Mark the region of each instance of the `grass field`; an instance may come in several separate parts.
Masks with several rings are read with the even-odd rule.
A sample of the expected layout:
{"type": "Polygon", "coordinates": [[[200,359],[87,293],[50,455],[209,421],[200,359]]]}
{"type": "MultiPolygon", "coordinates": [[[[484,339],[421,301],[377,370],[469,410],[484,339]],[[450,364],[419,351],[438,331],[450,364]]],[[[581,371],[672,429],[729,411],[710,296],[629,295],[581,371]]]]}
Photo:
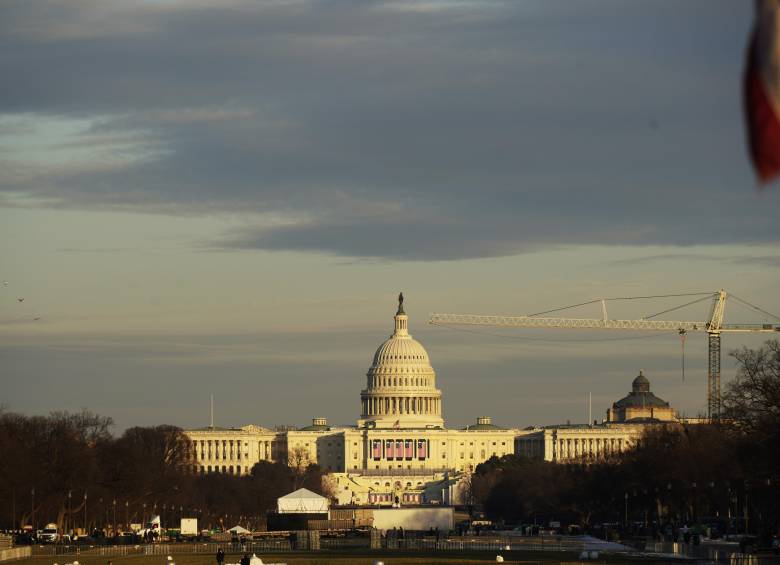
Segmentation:
{"type": "MultiPolygon", "coordinates": [[[[376,561],[381,561],[388,565],[461,565],[487,563],[495,563],[497,553],[492,551],[405,554],[396,551],[389,554],[385,552],[363,552],[341,553],[330,552],[314,553],[272,553],[258,556],[266,563],[285,563],[289,565],[370,565],[376,561]]],[[[505,559],[505,563],[517,565],[548,564],[573,564],[579,562],[576,556],[566,553],[526,552],[501,552],[505,559]]],[[[83,555],[78,557],[78,565],[107,565],[110,559],[113,565],[167,565],[166,556],[142,556],[104,557],[83,555]]],[[[59,556],[55,557],[37,557],[29,559],[14,561],[14,565],[64,565],[74,562],[75,556],[59,556]]],[[[214,557],[210,555],[173,555],[175,565],[216,565],[214,557]]],[[[640,563],[644,565],[659,565],[665,561],[613,556],[587,563],[595,564],[640,563]]],[[[226,558],[226,563],[237,563],[241,556],[229,554],[226,558]]]]}

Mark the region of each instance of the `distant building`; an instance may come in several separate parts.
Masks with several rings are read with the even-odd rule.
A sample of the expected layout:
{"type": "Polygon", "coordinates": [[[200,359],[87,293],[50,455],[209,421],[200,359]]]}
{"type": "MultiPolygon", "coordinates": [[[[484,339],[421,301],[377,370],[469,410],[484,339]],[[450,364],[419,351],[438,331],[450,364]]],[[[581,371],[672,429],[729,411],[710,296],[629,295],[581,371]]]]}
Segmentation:
{"type": "Polygon", "coordinates": [[[639,374],[632,382],[632,390],[628,395],[617,401],[613,405],[607,412],[607,422],[619,422],[623,423],[640,422],[671,422],[676,420],[676,414],[667,402],[654,395],[650,390],[650,383],[641,370],[639,374]]]}
{"type": "Polygon", "coordinates": [[[517,454],[552,462],[564,462],[598,460],[631,448],[647,429],[647,424],[624,424],[618,425],[602,423],[591,425],[556,425],[539,428],[529,428],[518,433],[515,443],[517,454]]]}
{"type": "Polygon", "coordinates": [[[463,479],[481,463],[492,457],[516,453],[551,461],[587,460],[626,450],[631,447],[651,423],[674,421],[675,415],[668,404],[651,393],[647,379],[641,373],[633,382],[631,394],[613,404],[606,421],[597,425],[562,425],[522,430],[498,427],[486,416],[477,417],[476,423],[461,429],[445,428],[441,390],[437,388],[436,375],[425,348],[409,334],[407,315],[400,295],[392,335],[378,347],[366,375],[366,384],[360,394],[360,416],[355,426],[330,426],[324,417],[313,418],[311,425],[297,429],[272,429],[251,425],[238,428],[207,427],[185,431],[191,442],[192,464],[196,473],[248,474],[254,465],[261,461],[282,462],[296,467],[316,463],[329,474],[338,502],[343,504],[402,505],[434,502],[443,503],[457,502],[462,494],[463,479]]]}
{"type": "Polygon", "coordinates": [[[599,424],[587,425],[558,425],[522,430],[516,438],[516,453],[523,455],[555,462],[598,460],[631,448],[652,424],[676,423],[678,420],[674,411],[667,402],[654,395],[650,390],[649,380],[641,373],[632,381],[632,391],[626,396],[615,402],[607,412],[607,419],[599,424]]]}
{"type": "Polygon", "coordinates": [[[185,431],[191,441],[193,466],[197,473],[219,472],[239,475],[249,473],[253,465],[261,461],[282,461],[291,465],[315,463],[330,474],[339,502],[359,504],[416,504],[433,501],[446,502],[457,496],[457,484],[463,476],[491,457],[514,453],[516,430],[499,427],[486,416],[477,417],[476,423],[463,429],[447,429],[444,424],[441,390],[436,387],[436,375],[425,348],[409,334],[407,316],[400,296],[399,306],[394,318],[394,332],[376,351],[366,377],[366,387],[360,392],[361,412],[356,426],[330,426],[324,417],[313,418],[311,425],[295,430],[278,431],[256,426],[237,428],[202,428],[185,431]]]}

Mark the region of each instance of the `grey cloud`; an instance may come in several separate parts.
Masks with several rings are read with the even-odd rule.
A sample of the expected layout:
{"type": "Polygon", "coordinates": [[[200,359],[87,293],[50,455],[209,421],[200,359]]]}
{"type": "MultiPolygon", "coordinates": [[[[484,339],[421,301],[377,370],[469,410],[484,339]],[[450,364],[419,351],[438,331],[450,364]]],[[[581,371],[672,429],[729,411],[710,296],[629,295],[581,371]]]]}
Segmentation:
{"type": "Polygon", "coordinates": [[[762,256],[744,257],[734,258],[732,261],[739,264],[767,267],[780,268],[780,256],[762,256]]]}
{"type": "Polygon", "coordinates": [[[765,267],[780,267],[780,256],[766,255],[747,256],[743,255],[714,255],[702,253],[667,253],[641,256],[611,261],[608,264],[615,266],[627,267],[654,262],[683,261],[706,261],[765,267]]]}
{"type": "Polygon", "coordinates": [[[405,259],[449,259],[517,254],[546,245],[593,243],[693,245],[735,242],[776,242],[777,191],[753,199],[742,139],[737,85],[750,10],[727,1],[634,5],[608,0],[576,6],[546,2],[351,2],[104,3],[85,0],[65,3],[6,2],[0,30],[0,73],[14,77],[0,93],[0,112],[94,118],[93,128],[71,144],[100,147],[110,140],[128,160],[117,163],[77,163],[0,175],[0,191],[22,193],[49,206],[132,210],[177,214],[242,213],[263,218],[208,245],[218,248],[300,250],[348,256],[405,259]],[[267,224],[269,214],[284,220],[267,224]],[[713,218],[725,218],[713,229],[713,218]]]}
{"type": "Polygon", "coordinates": [[[653,262],[680,261],[701,261],[714,260],[714,257],[701,253],[667,253],[665,254],[657,254],[634,257],[610,261],[609,264],[614,266],[629,267],[653,262]]]}

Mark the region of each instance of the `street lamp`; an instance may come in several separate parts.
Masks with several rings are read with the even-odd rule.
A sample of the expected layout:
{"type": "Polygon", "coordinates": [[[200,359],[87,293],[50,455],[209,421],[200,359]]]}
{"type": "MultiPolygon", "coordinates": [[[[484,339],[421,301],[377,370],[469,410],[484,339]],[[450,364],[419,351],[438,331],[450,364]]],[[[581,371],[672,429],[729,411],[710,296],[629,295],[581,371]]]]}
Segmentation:
{"type": "Polygon", "coordinates": [[[33,534],[37,533],[35,522],[35,487],[33,486],[31,490],[32,507],[31,510],[31,518],[33,529],[33,534]]]}
{"type": "Polygon", "coordinates": [[[72,490],[69,490],[68,493],[68,520],[67,518],[68,533],[70,536],[70,531],[72,516],[71,518],[72,506],[72,490]]]}
{"type": "Polygon", "coordinates": [[[84,535],[88,535],[87,516],[87,493],[85,490],[84,497],[84,535]]]}
{"type": "Polygon", "coordinates": [[[116,503],[117,503],[116,499],[113,499],[112,503],[113,507],[113,513],[112,532],[115,538],[117,533],[116,520],[116,503]]]}
{"type": "Polygon", "coordinates": [[[125,505],[126,508],[125,525],[126,530],[129,530],[129,502],[130,501],[126,500],[125,505]]]}
{"type": "Polygon", "coordinates": [[[627,529],[628,521],[628,502],[629,496],[628,492],[625,492],[624,497],[625,502],[624,525],[627,529]]]}

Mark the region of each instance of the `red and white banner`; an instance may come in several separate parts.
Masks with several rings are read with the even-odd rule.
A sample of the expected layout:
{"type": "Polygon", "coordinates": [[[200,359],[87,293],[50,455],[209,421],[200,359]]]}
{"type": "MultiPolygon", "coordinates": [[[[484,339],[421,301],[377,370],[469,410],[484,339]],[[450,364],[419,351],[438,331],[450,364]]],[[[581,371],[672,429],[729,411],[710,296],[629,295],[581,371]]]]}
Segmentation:
{"type": "Polygon", "coordinates": [[[765,183],[770,181],[780,174],[780,0],[756,0],[756,21],[750,43],[744,87],[745,113],[751,157],[760,182],[765,183]]]}
{"type": "Polygon", "coordinates": [[[417,440],[417,458],[422,460],[426,459],[427,455],[427,447],[426,440],[417,440]]]}

